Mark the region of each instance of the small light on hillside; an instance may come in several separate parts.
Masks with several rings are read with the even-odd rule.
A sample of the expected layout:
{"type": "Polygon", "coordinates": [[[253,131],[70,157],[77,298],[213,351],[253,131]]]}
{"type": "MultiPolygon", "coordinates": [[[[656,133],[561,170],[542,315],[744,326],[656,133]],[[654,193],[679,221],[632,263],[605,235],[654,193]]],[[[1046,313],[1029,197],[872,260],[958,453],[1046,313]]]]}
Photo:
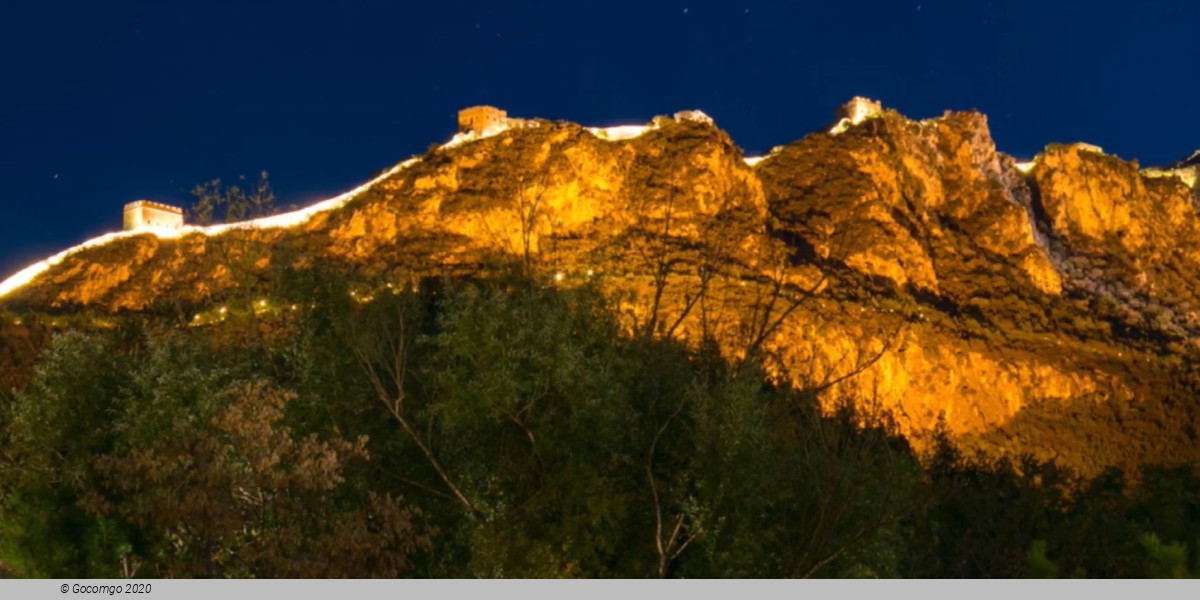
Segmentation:
{"type": "Polygon", "coordinates": [[[564,273],[560,272],[559,272],[554,275],[555,281],[556,281],[562,282],[565,277],[564,273]]]}

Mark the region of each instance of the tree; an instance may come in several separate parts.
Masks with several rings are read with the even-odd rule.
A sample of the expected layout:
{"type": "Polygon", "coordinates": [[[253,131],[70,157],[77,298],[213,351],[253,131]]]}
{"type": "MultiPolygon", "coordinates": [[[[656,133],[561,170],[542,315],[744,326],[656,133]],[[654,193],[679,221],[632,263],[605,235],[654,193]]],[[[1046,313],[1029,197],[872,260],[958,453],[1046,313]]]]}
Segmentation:
{"type": "Polygon", "coordinates": [[[189,213],[189,220],[199,225],[209,225],[216,221],[219,212],[223,211],[223,221],[229,223],[267,216],[274,212],[275,195],[269,184],[267,171],[262,171],[254,189],[248,192],[235,185],[222,189],[220,179],[214,179],[206,183],[197,185],[190,193],[195,199],[189,213]]]}
{"type": "Polygon", "coordinates": [[[1152,578],[1193,578],[1194,576],[1188,569],[1188,550],[1186,545],[1178,542],[1163,544],[1155,533],[1149,533],[1141,536],[1140,541],[1148,556],[1147,564],[1148,576],[1152,578]]]}
{"type": "MultiPolygon", "coordinates": [[[[252,325],[251,336],[265,352],[263,333],[257,314],[262,310],[264,271],[275,261],[277,247],[269,243],[248,243],[244,237],[236,236],[234,231],[226,231],[219,234],[207,236],[204,240],[205,252],[217,258],[210,265],[214,272],[227,280],[212,287],[219,291],[209,299],[231,301],[236,309],[245,311],[252,325]]],[[[195,200],[188,216],[193,223],[204,226],[212,225],[222,211],[225,223],[234,223],[267,216],[275,212],[275,196],[268,180],[268,172],[262,171],[253,191],[245,191],[237,185],[222,188],[220,178],[196,186],[191,193],[195,200]]],[[[180,314],[182,318],[194,318],[193,315],[180,314]]]]}
{"type": "Polygon", "coordinates": [[[0,487],[0,563],[21,576],[243,576],[338,577],[399,574],[413,567],[413,557],[430,546],[432,530],[421,524],[420,513],[389,492],[360,479],[348,480],[348,468],[368,460],[365,437],[300,435],[282,421],[295,394],[266,382],[256,349],[213,343],[204,330],[128,326],[102,334],[65,333],[45,353],[32,383],[3,405],[0,487]]]}
{"type": "Polygon", "coordinates": [[[1059,577],[1059,566],[1048,558],[1046,554],[1046,542],[1043,540],[1035,540],[1032,544],[1028,554],[1029,564],[1029,578],[1052,579],[1059,577]]]}
{"type": "Polygon", "coordinates": [[[337,492],[345,480],[342,473],[348,461],[367,459],[366,438],[318,440],[314,434],[297,440],[288,427],[280,425],[285,405],[295,395],[258,381],[228,389],[228,402],[206,424],[179,419],[170,432],[147,449],[99,456],[94,462],[103,484],[83,500],[87,510],[100,517],[116,516],[134,526],[141,541],[125,561],[158,577],[395,577],[412,568],[412,555],[430,546],[430,534],[416,522],[420,512],[391,496],[368,493],[364,502],[341,509],[337,492]]]}
{"type": "Polygon", "coordinates": [[[112,344],[91,336],[70,332],[55,337],[42,356],[30,385],[14,394],[3,404],[0,481],[0,561],[21,576],[44,577],[78,576],[99,577],[112,576],[118,560],[108,539],[114,537],[79,506],[77,501],[97,480],[89,464],[93,455],[111,451],[118,441],[109,425],[120,406],[122,381],[119,374],[127,366],[125,353],[112,344]]]}
{"type": "Polygon", "coordinates": [[[382,296],[365,305],[350,342],[376,394],[427,468],[427,479],[412,482],[414,490],[441,499],[445,510],[456,512],[450,536],[465,545],[467,556],[458,575],[553,576],[614,574],[613,564],[628,559],[624,518],[630,509],[625,437],[635,423],[621,392],[626,389],[616,328],[594,290],[560,291],[539,281],[502,279],[444,290],[437,326],[422,336],[421,318],[404,294],[382,296]]]}

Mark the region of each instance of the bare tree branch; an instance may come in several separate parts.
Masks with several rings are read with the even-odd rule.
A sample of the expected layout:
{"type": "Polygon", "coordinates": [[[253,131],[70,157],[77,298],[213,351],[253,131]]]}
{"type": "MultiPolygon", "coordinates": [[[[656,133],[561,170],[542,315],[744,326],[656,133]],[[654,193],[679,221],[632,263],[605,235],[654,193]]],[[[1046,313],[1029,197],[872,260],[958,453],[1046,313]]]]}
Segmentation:
{"type": "Polygon", "coordinates": [[[402,314],[402,308],[397,307],[399,317],[396,329],[385,328],[384,349],[364,347],[368,344],[358,332],[356,324],[352,318],[352,348],[378,398],[396,420],[449,490],[454,499],[468,512],[482,517],[482,514],[467,497],[435,456],[427,437],[420,434],[406,414],[404,404],[406,397],[404,382],[407,366],[406,337],[405,320],[402,314]],[[389,392],[387,382],[389,378],[394,385],[395,391],[389,392]],[[381,373],[377,361],[385,365],[381,373]]]}

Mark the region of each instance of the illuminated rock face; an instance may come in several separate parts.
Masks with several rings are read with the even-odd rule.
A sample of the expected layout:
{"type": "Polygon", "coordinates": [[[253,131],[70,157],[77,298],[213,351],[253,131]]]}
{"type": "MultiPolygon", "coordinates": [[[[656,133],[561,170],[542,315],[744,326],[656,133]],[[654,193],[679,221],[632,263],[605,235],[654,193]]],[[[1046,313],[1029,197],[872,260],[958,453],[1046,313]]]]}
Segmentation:
{"type": "MultiPolygon", "coordinates": [[[[1147,313],[1165,333],[1179,332],[1178,344],[1191,344],[1200,320],[1200,286],[1196,277],[1200,270],[1200,222],[1197,218],[1195,194],[1180,178],[1149,178],[1140,174],[1136,166],[1113,157],[1095,154],[1072,146],[1050,146],[1031,174],[1040,193],[1040,201],[1050,228],[1069,252],[1063,259],[1064,270],[1076,289],[1112,298],[1147,313]]],[[[1139,315],[1126,314],[1127,320],[1139,315]]]]}
{"type": "MultiPolygon", "coordinates": [[[[1021,166],[995,149],[984,115],[965,111],[917,122],[863,100],[838,115],[853,127],[814,134],[778,148],[751,168],[735,144],[703,114],[689,111],[645,125],[593,130],[565,122],[496,129],[499,112],[469,112],[466,125],[488,129],[397,167],[362,189],[301,215],[274,217],[255,226],[179,230],[176,237],[153,234],[127,235],[61,257],[3,299],[5,305],[45,310],[84,305],[116,310],[141,310],[164,298],[202,305],[255,275],[321,263],[344,265],[378,282],[410,281],[424,276],[476,272],[502,255],[540,267],[562,285],[594,276],[620,302],[630,330],[647,328],[694,342],[711,335],[732,358],[759,346],[772,376],[799,386],[829,388],[822,397],[834,402],[842,395],[895,412],[902,429],[918,441],[943,416],[952,433],[997,451],[1075,452],[1082,466],[1149,456],[1125,445],[1107,455],[1091,450],[1040,447],[1039,439],[1012,428],[1032,419],[1042,433],[1066,427],[1041,421],[1051,406],[1132,405],[1176,384],[1177,372],[1158,357],[1185,351],[1200,329],[1196,273],[1200,272],[1200,239],[1189,189],[1176,179],[1144,179],[1133,164],[1080,147],[1052,145],[1034,161],[1021,166]],[[660,290],[654,275],[665,267],[667,275],[660,290]]],[[[1164,423],[1160,437],[1185,434],[1164,423]]]]}
{"type": "Polygon", "coordinates": [[[973,262],[986,261],[1017,285],[1028,285],[1049,296],[1061,293],[1061,282],[1031,223],[1031,190],[1011,159],[996,152],[984,117],[976,113],[953,113],[943,118],[919,124],[890,113],[873,120],[872,132],[856,130],[838,135],[817,134],[783,148],[757,170],[771,198],[780,227],[803,238],[818,257],[840,260],[864,274],[881,277],[901,287],[909,286],[965,303],[977,293],[973,262]]]}

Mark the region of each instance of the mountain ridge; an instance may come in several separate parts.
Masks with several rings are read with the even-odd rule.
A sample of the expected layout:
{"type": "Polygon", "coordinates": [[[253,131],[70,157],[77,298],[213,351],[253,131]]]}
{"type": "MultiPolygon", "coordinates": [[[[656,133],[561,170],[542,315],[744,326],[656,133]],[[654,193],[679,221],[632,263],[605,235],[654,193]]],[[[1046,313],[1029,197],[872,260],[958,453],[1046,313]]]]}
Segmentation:
{"type": "MultiPolygon", "coordinates": [[[[1063,457],[1089,471],[1111,464],[1195,460],[1191,447],[1197,424],[1190,364],[1200,332],[1200,287],[1192,274],[1200,263],[1200,236],[1193,188],[1172,169],[1146,170],[1084,144],[1051,144],[1026,166],[996,149],[984,115],[970,110],[916,122],[861,98],[841,109],[834,126],[750,159],[703,113],[685,112],[640,126],[602,129],[536,119],[478,134],[467,133],[297,217],[271,217],[287,226],[260,228],[234,224],[216,230],[119,234],[63,256],[0,298],[9,314],[91,310],[119,315],[147,311],[167,300],[205,324],[221,320],[213,311],[240,290],[270,299],[274,276],[320,263],[346,270],[364,282],[363,296],[430,277],[479,275],[501,256],[553,275],[563,285],[593,279],[622,304],[628,329],[689,340],[714,339],[731,357],[761,351],[773,377],[894,411],[902,430],[916,441],[945,423],[951,433],[989,451],[1063,457]]],[[[15,316],[0,331],[0,342],[11,347],[17,338],[15,316]]]]}

